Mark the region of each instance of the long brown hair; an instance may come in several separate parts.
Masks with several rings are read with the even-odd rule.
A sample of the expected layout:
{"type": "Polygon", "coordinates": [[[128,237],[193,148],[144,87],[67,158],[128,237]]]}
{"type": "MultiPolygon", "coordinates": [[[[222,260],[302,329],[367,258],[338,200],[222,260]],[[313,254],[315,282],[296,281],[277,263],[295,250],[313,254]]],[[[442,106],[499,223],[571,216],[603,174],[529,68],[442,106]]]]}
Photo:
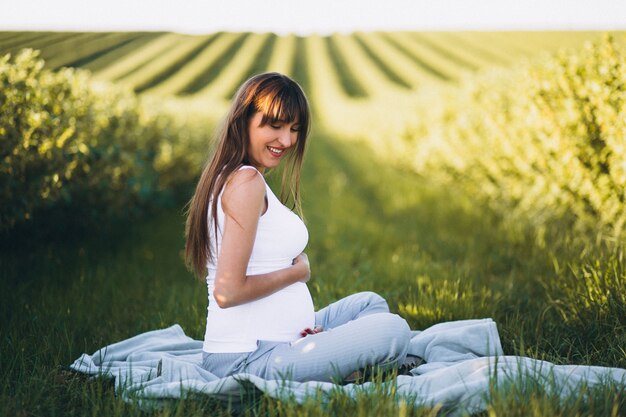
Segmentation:
{"type": "Polygon", "coordinates": [[[212,253],[208,225],[208,210],[211,203],[212,223],[217,237],[217,198],[230,175],[243,164],[249,164],[247,151],[249,140],[249,121],[256,112],[263,112],[261,126],[279,121],[289,123],[298,120],[299,130],[295,148],[288,152],[283,170],[280,198],[284,205],[291,201],[292,207],[301,215],[299,188],[301,167],[307,139],[310,129],[310,111],[307,99],[300,86],[286,75],[271,72],[255,75],[244,82],[235,95],[230,109],[217,136],[217,145],[214,153],[204,168],[188,208],[185,232],[186,236],[185,258],[187,265],[200,277],[205,273],[207,260],[214,260],[217,254],[212,253]]]}

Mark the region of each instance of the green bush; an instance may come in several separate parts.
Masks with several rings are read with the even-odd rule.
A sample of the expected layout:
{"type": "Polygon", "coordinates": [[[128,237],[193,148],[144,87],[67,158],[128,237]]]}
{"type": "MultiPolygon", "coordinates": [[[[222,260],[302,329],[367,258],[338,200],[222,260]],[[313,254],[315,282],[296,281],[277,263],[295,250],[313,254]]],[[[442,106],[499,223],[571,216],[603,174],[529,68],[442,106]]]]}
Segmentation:
{"type": "Polygon", "coordinates": [[[549,240],[548,234],[567,235],[613,243],[622,239],[626,229],[626,53],[609,36],[599,44],[586,44],[582,50],[563,52],[512,71],[497,71],[482,75],[459,89],[455,89],[437,114],[424,120],[414,131],[414,167],[423,174],[463,191],[486,204],[510,226],[517,230],[531,230],[543,245],[549,240]]]}
{"type": "MultiPolygon", "coordinates": [[[[64,221],[87,222],[137,213],[158,199],[163,192],[191,179],[194,170],[189,159],[182,159],[182,167],[170,156],[162,154],[163,150],[178,149],[175,155],[186,155],[178,147],[178,134],[171,119],[162,114],[148,115],[138,97],[130,92],[109,86],[101,88],[91,82],[89,72],[67,68],[53,72],[45,69],[38,51],[22,50],[11,63],[9,54],[0,59],[0,200],[0,231],[5,231],[44,212],[56,211],[62,215],[75,217],[64,221]]],[[[46,219],[47,223],[62,219],[46,219]]],[[[190,146],[188,140],[182,145],[190,146]]]]}

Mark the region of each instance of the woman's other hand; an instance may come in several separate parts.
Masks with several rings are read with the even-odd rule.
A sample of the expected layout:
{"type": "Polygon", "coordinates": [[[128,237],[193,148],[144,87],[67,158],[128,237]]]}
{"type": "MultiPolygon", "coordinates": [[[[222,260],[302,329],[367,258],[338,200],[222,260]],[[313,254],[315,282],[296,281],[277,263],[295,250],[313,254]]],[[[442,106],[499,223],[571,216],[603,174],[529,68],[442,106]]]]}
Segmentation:
{"type": "Polygon", "coordinates": [[[310,334],[312,335],[313,334],[319,333],[323,331],[323,327],[321,325],[317,325],[312,328],[314,329],[308,328],[307,328],[300,332],[300,334],[303,338],[304,337],[310,334]]]}
{"type": "Polygon", "coordinates": [[[310,266],[309,262],[308,257],[303,251],[301,254],[296,257],[293,261],[293,265],[299,267],[302,273],[302,277],[298,281],[305,283],[309,281],[310,277],[310,266]]]}

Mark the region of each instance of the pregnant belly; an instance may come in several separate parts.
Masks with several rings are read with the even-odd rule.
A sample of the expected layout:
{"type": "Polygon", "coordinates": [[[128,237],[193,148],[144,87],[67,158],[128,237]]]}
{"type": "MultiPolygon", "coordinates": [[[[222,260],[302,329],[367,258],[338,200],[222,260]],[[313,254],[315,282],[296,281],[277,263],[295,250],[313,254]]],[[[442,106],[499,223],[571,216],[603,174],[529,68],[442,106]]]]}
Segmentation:
{"type": "Polygon", "coordinates": [[[251,320],[249,330],[257,340],[292,341],[298,339],[302,330],[308,327],[313,327],[315,323],[315,313],[311,295],[305,283],[297,282],[271,295],[252,302],[250,308],[251,320]]]}

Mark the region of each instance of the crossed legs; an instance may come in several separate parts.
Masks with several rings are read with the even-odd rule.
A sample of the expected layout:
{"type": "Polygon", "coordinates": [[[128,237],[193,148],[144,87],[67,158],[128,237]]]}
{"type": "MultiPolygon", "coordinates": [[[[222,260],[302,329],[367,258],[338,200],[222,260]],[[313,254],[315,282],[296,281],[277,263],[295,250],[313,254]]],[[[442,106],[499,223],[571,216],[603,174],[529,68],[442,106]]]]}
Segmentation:
{"type": "Polygon", "coordinates": [[[395,367],[405,359],[411,334],[408,324],[400,316],[390,313],[386,301],[374,292],[360,292],[341,299],[316,312],[316,325],[324,326],[323,332],[307,336],[290,343],[259,341],[259,348],[248,356],[238,371],[252,373],[267,379],[282,378],[299,381],[313,380],[322,381],[341,380],[354,371],[368,366],[395,367]]]}

